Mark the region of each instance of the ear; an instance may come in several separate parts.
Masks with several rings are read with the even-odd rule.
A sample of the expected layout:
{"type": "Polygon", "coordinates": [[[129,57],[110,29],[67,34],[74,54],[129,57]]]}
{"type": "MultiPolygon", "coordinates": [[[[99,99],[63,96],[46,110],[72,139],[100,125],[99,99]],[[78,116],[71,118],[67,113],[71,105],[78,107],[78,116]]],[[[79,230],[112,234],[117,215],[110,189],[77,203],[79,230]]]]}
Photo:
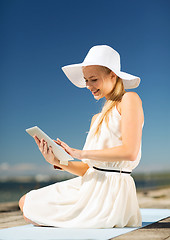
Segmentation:
{"type": "Polygon", "coordinates": [[[112,70],[110,73],[111,78],[115,79],[117,76],[112,70]]]}

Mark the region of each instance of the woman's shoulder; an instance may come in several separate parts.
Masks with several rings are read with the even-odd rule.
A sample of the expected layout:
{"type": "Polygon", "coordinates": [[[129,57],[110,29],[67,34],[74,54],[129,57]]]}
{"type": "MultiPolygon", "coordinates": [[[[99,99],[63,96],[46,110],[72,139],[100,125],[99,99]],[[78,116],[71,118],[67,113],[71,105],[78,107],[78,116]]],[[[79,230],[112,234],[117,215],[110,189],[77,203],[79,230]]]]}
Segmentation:
{"type": "MultiPolygon", "coordinates": [[[[123,110],[124,112],[129,111],[126,109],[134,109],[133,113],[134,112],[138,112],[138,113],[140,116],[141,120],[143,123],[144,125],[144,114],[142,105],[142,101],[138,94],[135,92],[127,92],[123,95],[122,100],[119,106],[120,107],[121,105],[121,114],[123,110]]],[[[125,112],[124,117],[126,114],[125,112]]]]}
{"type": "Polygon", "coordinates": [[[123,96],[121,100],[117,105],[117,108],[121,115],[121,109],[122,105],[127,103],[128,102],[133,102],[139,104],[139,105],[142,104],[142,101],[139,95],[135,92],[126,92],[123,96]]]}
{"type": "Polygon", "coordinates": [[[131,100],[136,100],[142,102],[142,101],[139,95],[135,92],[127,92],[123,95],[122,100],[133,99],[131,100]]]}

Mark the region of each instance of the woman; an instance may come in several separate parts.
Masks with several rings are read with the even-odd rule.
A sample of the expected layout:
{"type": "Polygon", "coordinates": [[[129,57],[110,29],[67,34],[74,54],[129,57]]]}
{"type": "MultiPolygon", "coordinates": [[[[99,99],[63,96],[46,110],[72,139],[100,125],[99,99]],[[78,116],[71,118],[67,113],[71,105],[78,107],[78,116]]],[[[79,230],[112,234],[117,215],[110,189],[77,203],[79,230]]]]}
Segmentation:
{"type": "Polygon", "coordinates": [[[83,62],[79,64],[74,64],[63,67],[62,69],[71,82],[78,87],[87,87],[92,93],[95,99],[107,98],[101,113],[94,115],[91,122],[90,130],[87,136],[83,150],[73,149],[59,139],[55,142],[74,158],[82,161],[69,161],[68,166],[61,165],[59,161],[54,155],[51,148],[47,149],[47,144],[43,139],[39,140],[35,135],[35,140],[41,152],[46,160],[55,167],[69,172],[79,176],[72,179],[61,182],[36,190],[31,191],[21,198],[19,204],[25,218],[35,224],[46,226],[53,226],[67,228],[104,228],[123,227],[127,226],[134,227],[141,226],[142,220],[136,194],[136,190],[134,181],[130,174],[133,169],[138,165],[141,157],[141,152],[142,130],[144,122],[144,117],[141,100],[137,93],[133,92],[126,92],[125,89],[129,89],[137,87],[140,82],[140,78],[120,71],[120,56],[115,50],[106,45],[99,45],[91,48],[83,62]]]}

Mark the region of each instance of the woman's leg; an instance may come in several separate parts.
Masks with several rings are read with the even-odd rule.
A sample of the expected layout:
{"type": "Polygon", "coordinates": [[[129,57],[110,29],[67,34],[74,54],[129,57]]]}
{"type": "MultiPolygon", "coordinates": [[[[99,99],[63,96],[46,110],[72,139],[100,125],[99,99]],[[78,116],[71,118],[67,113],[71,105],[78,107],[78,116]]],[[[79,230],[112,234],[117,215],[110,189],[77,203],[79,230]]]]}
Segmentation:
{"type": "Polygon", "coordinates": [[[19,201],[19,206],[22,212],[23,212],[23,208],[25,200],[26,195],[25,195],[21,197],[19,201]]]}
{"type": "MultiPolygon", "coordinates": [[[[23,212],[23,208],[25,200],[26,194],[22,196],[19,201],[19,206],[22,212],[23,212]]],[[[24,216],[24,213],[23,216],[26,222],[30,223],[36,226],[41,226],[37,224],[38,223],[33,222],[24,216]]]]}

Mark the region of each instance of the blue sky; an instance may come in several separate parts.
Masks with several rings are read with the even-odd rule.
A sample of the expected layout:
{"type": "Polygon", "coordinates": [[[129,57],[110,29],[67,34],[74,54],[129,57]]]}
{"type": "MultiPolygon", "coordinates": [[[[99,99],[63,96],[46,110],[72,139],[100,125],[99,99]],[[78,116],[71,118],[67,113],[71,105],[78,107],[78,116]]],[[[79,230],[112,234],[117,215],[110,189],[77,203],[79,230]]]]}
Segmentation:
{"type": "Polygon", "coordinates": [[[91,117],[102,109],[103,99],[97,102],[87,89],[80,89],[74,86],[66,77],[60,68],[65,65],[82,62],[89,49],[94,45],[106,44],[112,47],[121,54],[121,70],[141,77],[141,82],[138,88],[131,90],[138,93],[142,100],[145,119],[145,124],[143,129],[142,150],[142,157],[138,170],[160,170],[169,168],[170,127],[169,94],[170,80],[169,82],[170,36],[169,26],[170,20],[169,10],[170,4],[168,0],[158,0],[138,1],[134,0],[86,1],[28,0],[5,0],[0,2],[0,29],[1,33],[0,44],[1,57],[0,61],[1,97],[1,119],[0,130],[1,134],[0,141],[1,146],[0,165],[1,171],[3,166],[36,165],[45,166],[45,161],[38,150],[34,142],[25,131],[26,128],[37,125],[53,138],[58,137],[74,148],[82,149],[90,126],[91,117]]]}

